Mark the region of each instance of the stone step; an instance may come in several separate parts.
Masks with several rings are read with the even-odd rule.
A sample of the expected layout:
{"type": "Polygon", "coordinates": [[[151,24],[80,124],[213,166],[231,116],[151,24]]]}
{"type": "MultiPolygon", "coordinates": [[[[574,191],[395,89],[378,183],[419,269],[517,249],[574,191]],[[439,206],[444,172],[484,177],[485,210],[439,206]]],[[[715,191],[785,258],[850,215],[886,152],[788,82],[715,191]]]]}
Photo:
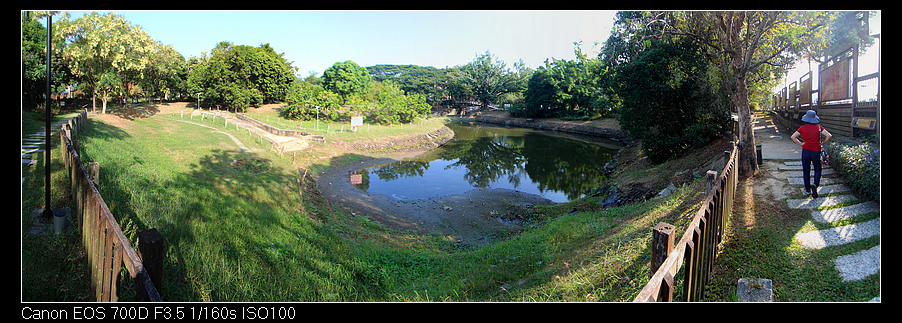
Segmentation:
{"type": "Polygon", "coordinates": [[[872,201],[868,201],[863,203],[837,208],[820,211],[812,211],[811,214],[814,220],[821,223],[828,223],[851,218],[859,215],[876,212],[880,212],[879,203],[872,201]]]}
{"type": "MultiPolygon", "coordinates": [[[[788,173],[788,177],[802,178],[805,172],[801,171],[793,171],[788,173]]],[[[824,177],[837,174],[833,169],[823,169],[820,176],[824,177]]],[[[809,170],[809,175],[810,175],[812,179],[814,175],[814,170],[812,169],[813,170],[809,170]]]]}
{"type": "Polygon", "coordinates": [[[880,218],[870,221],[815,231],[796,233],[794,239],[807,248],[816,249],[821,249],[830,246],[834,246],[849,243],[874,236],[880,234],[880,218]]]}
{"type": "MultiPolygon", "coordinates": [[[[802,169],[803,171],[802,165],[788,165],[784,166],[778,166],[778,169],[782,171],[800,171],[799,174],[801,174],[802,169]]],[[[832,168],[826,166],[822,166],[822,174],[828,173],[833,175],[834,171],[832,168]]],[[[813,165],[809,170],[809,172],[813,172],[813,165]]]]}
{"type": "MultiPolygon", "coordinates": [[[[826,177],[821,177],[820,182],[821,186],[828,185],[838,184],[842,183],[842,180],[834,178],[826,177]]],[[[800,177],[790,177],[786,179],[790,185],[804,185],[804,178],[800,177]]],[[[814,181],[813,178],[808,179],[812,185],[814,181]]]]}
{"type": "Polygon", "coordinates": [[[872,248],[858,252],[854,254],[837,257],[834,261],[835,267],[844,281],[850,281],[859,280],[878,273],[880,269],[880,259],[881,247],[878,245],[872,248]]]}
{"type": "Polygon", "coordinates": [[[854,195],[840,195],[838,196],[830,196],[814,198],[798,199],[791,199],[787,200],[789,207],[795,209],[815,209],[819,207],[836,205],[841,203],[858,200],[854,195]]]}
{"type": "Polygon", "coordinates": [[[852,190],[847,186],[843,184],[834,184],[832,185],[822,185],[818,187],[817,192],[822,195],[825,195],[835,193],[848,192],[852,190]]]}

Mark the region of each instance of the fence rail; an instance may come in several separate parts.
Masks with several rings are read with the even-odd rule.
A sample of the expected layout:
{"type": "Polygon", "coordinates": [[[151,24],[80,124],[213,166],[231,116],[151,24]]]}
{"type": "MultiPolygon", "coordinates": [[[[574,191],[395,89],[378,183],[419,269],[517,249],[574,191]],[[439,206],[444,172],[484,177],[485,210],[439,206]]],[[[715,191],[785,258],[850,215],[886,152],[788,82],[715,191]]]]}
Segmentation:
{"type": "MultiPolygon", "coordinates": [[[[673,301],[674,278],[684,265],[683,292],[685,301],[700,301],[704,295],[704,288],[712,271],[718,248],[723,236],[724,225],[730,216],[735,192],[738,180],[738,149],[735,145],[730,151],[723,152],[728,159],[723,171],[714,179],[714,171],[708,172],[715,182],[708,190],[703,207],[698,211],[679,241],[676,245],[672,245],[673,239],[654,239],[652,250],[660,250],[666,257],[655,271],[654,251],[652,263],[654,273],[647,285],[635,298],[633,302],[653,302],[657,301],[668,302],[673,301]],[[657,241],[664,241],[663,245],[657,241]]],[[[661,234],[665,235],[673,229],[672,225],[662,223],[656,226],[656,230],[666,230],[661,234]]]]}
{"type": "Polygon", "coordinates": [[[61,126],[60,132],[62,157],[70,183],[70,192],[76,204],[77,219],[81,226],[82,242],[85,247],[91,272],[91,282],[97,302],[118,302],[118,277],[124,265],[136,287],[136,301],[162,301],[162,300],[143,263],[140,255],[132,246],[124,234],[96,187],[78,154],[79,141],[71,139],[84,127],[87,120],[87,111],[83,110],[78,116],[61,126]]]}

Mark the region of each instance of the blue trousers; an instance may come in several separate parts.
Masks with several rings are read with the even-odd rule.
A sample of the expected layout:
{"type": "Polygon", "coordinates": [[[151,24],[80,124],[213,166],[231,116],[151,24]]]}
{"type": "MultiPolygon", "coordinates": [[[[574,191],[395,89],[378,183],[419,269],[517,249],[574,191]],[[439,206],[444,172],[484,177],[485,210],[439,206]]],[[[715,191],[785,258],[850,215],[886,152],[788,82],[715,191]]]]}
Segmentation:
{"type": "Polygon", "coordinates": [[[814,167],[814,179],[813,186],[819,186],[820,182],[821,175],[822,169],[820,160],[820,156],[821,152],[802,149],[802,153],[801,158],[802,164],[803,178],[806,191],[811,188],[810,173],[812,163],[814,167]]]}

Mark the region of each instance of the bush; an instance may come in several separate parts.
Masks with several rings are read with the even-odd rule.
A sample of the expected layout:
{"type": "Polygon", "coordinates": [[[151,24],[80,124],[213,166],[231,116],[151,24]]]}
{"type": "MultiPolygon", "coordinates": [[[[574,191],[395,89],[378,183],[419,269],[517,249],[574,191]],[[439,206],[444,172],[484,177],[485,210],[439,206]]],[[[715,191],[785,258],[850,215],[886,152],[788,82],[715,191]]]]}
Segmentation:
{"type": "Polygon", "coordinates": [[[868,199],[879,201],[880,195],[880,151],[879,138],[873,137],[855,141],[837,139],[824,144],[824,148],[829,156],[831,167],[836,170],[851,188],[868,199]]]}

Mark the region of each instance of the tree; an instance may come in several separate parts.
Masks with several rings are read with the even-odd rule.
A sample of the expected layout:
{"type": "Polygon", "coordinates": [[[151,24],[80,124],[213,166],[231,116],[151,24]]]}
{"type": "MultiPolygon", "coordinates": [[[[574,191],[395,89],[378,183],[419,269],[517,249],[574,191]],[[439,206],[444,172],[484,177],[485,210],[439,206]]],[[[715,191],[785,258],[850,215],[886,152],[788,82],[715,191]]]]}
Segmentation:
{"type": "Polygon", "coordinates": [[[321,85],[304,82],[297,82],[292,85],[287,95],[288,103],[282,112],[284,116],[291,119],[308,120],[312,120],[320,116],[333,120],[338,117],[339,102],[340,98],[334,93],[324,89],[321,85]]]}
{"type": "Polygon", "coordinates": [[[465,92],[471,93],[481,103],[484,109],[497,98],[501,94],[516,91],[520,77],[506,68],[506,63],[495,57],[488,51],[485,54],[477,56],[472,62],[458,68],[453,69],[451,73],[451,79],[463,88],[465,92]]]}
{"type": "Polygon", "coordinates": [[[739,172],[746,176],[753,176],[758,170],[749,104],[749,89],[747,81],[750,74],[763,65],[787,66],[793,63],[797,55],[822,39],[823,27],[832,19],[830,13],[822,12],[787,12],[779,11],[757,12],[678,12],[672,13],[674,24],[669,25],[667,19],[657,19],[654,23],[664,23],[663,29],[674,35],[691,37],[711,50],[713,55],[718,55],[727,61],[734,86],[731,98],[739,118],[739,172]]]}
{"type": "Polygon", "coordinates": [[[149,96],[156,95],[160,95],[160,100],[167,94],[173,94],[182,90],[184,86],[181,81],[182,75],[179,74],[184,70],[185,60],[172,46],[168,45],[157,44],[158,46],[154,49],[144,73],[141,84],[145,94],[149,96]]]}
{"type": "Polygon", "coordinates": [[[444,70],[429,66],[380,64],[366,68],[373,80],[378,82],[391,81],[396,83],[405,92],[409,94],[417,93],[425,96],[427,102],[435,104],[443,99],[448,93],[443,87],[448,81],[448,77],[444,70]]]}
{"type": "Polygon", "coordinates": [[[397,122],[406,123],[411,122],[417,117],[424,115],[430,111],[431,107],[426,101],[422,94],[414,93],[406,93],[395,83],[388,81],[382,84],[382,90],[378,93],[372,106],[366,112],[371,120],[378,122],[384,122],[393,123],[397,122]]]}
{"type": "Polygon", "coordinates": [[[651,161],[658,163],[678,156],[692,146],[706,143],[719,137],[726,128],[729,117],[727,109],[718,104],[717,95],[708,72],[712,69],[718,69],[698,49],[685,41],[678,43],[664,42],[656,43],[643,51],[628,64],[621,66],[616,78],[617,90],[623,101],[620,121],[623,128],[641,140],[644,151],[651,161]]]}
{"type": "MultiPolygon", "coordinates": [[[[61,49],[61,56],[79,81],[84,83],[91,89],[92,99],[96,96],[102,77],[104,80],[104,93],[108,93],[118,90],[124,90],[126,96],[129,84],[138,84],[149,61],[152,51],[156,44],[142,28],[133,25],[123,18],[111,13],[102,16],[95,12],[86,14],[71,23],[67,12],[54,29],[55,35],[66,40],[66,46],[61,49]],[[115,79],[120,82],[114,87],[109,81],[115,79]]],[[[104,94],[102,112],[105,113],[108,96],[104,94]]]]}
{"type": "Polygon", "coordinates": [[[203,102],[210,105],[234,108],[246,108],[252,106],[258,106],[267,102],[277,102],[285,99],[291,85],[296,79],[293,73],[293,68],[267,44],[256,47],[237,45],[224,41],[217,44],[211,52],[209,58],[203,56],[199,59],[188,60],[191,70],[188,80],[188,93],[202,93],[203,102]]]}
{"type": "Polygon", "coordinates": [[[322,83],[324,88],[337,94],[342,97],[342,102],[347,102],[349,96],[357,94],[363,94],[367,92],[371,78],[366,69],[350,60],[342,62],[337,62],[325,70],[322,79],[322,83]]]}
{"type": "MultiPolygon", "coordinates": [[[[38,20],[54,13],[51,12],[32,11],[21,12],[21,28],[22,32],[21,45],[22,71],[22,109],[33,109],[44,103],[43,97],[46,91],[46,39],[47,33],[46,29],[38,20]]],[[[58,91],[72,83],[73,77],[67,64],[52,64],[51,79],[52,91],[58,91]]],[[[63,40],[57,36],[52,38],[52,47],[55,51],[52,60],[60,61],[58,48],[63,47],[63,40]]]]}

